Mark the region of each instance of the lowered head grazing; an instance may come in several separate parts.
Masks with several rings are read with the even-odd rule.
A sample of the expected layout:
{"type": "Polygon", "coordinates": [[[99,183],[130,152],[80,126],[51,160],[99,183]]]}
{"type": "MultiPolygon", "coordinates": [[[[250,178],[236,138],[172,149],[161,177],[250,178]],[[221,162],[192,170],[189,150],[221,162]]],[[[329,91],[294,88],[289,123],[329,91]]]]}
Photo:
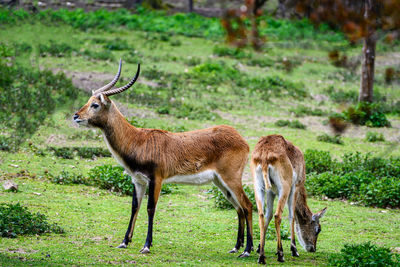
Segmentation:
{"type": "Polygon", "coordinates": [[[129,83],[122,87],[113,89],[112,88],[117,82],[119,78],[121,73],[122,62],[120,59],[118,72],[112,81],[106,85],[96,90],[92,91],[92,95],[84,106],[75,113],[73,117],[74,121],[80,125],[91,127],[100,127],[104,126],[108,119],[109,112],[112,102],[109,98],[109,96],[120,93],[130,88],[136,81],[139,75],[140,71],[140,65],[138,65],[138,69],[135,76],[129,83]]]}
{"type": "Polygon", "coordinates": [[[296,232],[298,236],[299,241],[303,248],[308,252],[316,252],[317,239],[319,234],[321,231],[321,226],[319,221],[321,217],[325,214],[327,208],[325,208],[320,211],[312,215],[313,216],[307,220],[309,221],[302,224],[297,223],[296,226],[296,232]]]}

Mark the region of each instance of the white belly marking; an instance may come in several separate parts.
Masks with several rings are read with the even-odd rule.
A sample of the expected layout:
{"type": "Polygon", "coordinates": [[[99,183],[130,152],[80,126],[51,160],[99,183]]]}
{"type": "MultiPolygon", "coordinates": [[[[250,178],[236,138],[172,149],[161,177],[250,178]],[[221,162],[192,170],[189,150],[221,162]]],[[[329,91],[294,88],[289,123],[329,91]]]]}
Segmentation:
{"type": "Polygon", "coordinates": [[[217,175],[218,175],[216,171],[212,170],[208,170],[194,174],[186,175],[178,175],[170,177],[164,180],[163,183],[177,183],[195,185],[200,185],[209,183],[214,180],[217,175]]]}

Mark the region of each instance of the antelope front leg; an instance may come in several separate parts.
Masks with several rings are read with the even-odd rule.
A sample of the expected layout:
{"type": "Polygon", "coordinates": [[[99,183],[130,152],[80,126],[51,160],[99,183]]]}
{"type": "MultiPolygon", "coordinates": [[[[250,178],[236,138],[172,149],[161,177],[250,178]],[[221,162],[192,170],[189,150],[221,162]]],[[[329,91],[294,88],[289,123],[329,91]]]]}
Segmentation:
{"type": "Polygon", "coordinates": [[[295,231],[294,227],[295,225],[295,221],[294,212],[296,207],[296,203],[295,199],[297,198],[297,188],[295,187],[293,187],[289,196],[288,202],[289,212],[289,217],[291,228],[291,253],[293,257],[299,257],[299,254],[296,247],[295,235],[295,231]]]}
{"type": "Polygon", "coordinates": [[[145,186],[141,184],[137,183],[134,183],[133,186],[132,207],[131,216],[127,230],[123,241],[117,248],[127,248],[129,242],[131,242],[137,216],[139,212],[140,207],[145,190],[145,186]]]}
{"type": "Polygon", "coordinates": [[[143,248],[139,251],[144,254],[149,253],[150,253],[150,248],[152,245],[153,223],[156,207],[158,199],[160,194],[161,188],[161,179],[159,182],[155,179],[154,179],[150,181],[149,186],[149,194],[147,210],[148,214],[148,231],[146,241],[143,248]]]}

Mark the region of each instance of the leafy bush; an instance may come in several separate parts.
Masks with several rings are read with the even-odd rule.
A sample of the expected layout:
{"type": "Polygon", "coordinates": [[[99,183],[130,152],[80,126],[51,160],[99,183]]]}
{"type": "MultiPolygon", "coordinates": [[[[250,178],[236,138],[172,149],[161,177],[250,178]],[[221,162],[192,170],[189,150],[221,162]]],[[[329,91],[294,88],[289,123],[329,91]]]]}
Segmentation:
{"type": "Polygon", "coordinates": [[[187,131],[187,129],[184,125],[178,124],[180,125],[171,125],[170,123],[166,122],[163,120],[156,121],[152,121],[141,119],[134,117],[127,121],[133,125],[134,126],[140,128],[160,129],[172,132],[183,132],[187,131]]]}
{"type": "Polygon", "coordinates": [[[111,153],[106,149],[98,147],[48,147],[47,150],[53,152],[54,155],[61,158],[68,159],[73,159],[75,155],[76,155],[82,158],[87,158],[91,159],[94,157],[111,157],[111,153]]]}
{"type": "Polygon", "coordinates": [[[329,97],[333,102],[340,103],[353,103],[357,102],[358,96],[358,92],[353,90],[347,91],[345,91],[341,89],[336,89],[332,86],[329,87],[324,90],[324,91],[329,97]]]}
{"type": "Polygon", "coordinates": [[[309,193],[315,195],[324,195],[330,198],[343,198],[351,200],[357,200],[364,197],[360,193],[360,186],[366,183],[369,183],[375,179],[371,172],[365,171],[355,171],[357,172],[352,172],[341,175],[334,174],[331,172],[325,172],[321,174],[317,175],[312,175],[307,178],[306,188],[309,193]]]}
{"type": "Polygon", "coordinates": [[[37,69],[15,65],[12,62],[6,63],[5,58],[13,52],[0,43],[0,126],[7,130],[5,133],[10,137],[2,137],[2,143],[7,144],[8,150],[16,150],[23,141],[37,130],[40,125],[44,123],[47,116],[56,110],[56,107],[63,105],[67,102],[71,102],[81,94],[80,90],[74,87],[69,79],[62,73],[54,74],[49,71],[38,71],[37,69]]]}
{"type": "Polygon", "coordinates": [[[226,56],[238,59],[249,58],[251,58],[251,54],[247,54],[243,49],[241,49],[234,47],[219,46],[215,46],[213,49],[213,54],[221,57],[226,56]]]}
{"type": "Polygon", "coordinates": [[[361,102],[356,105],[350,107],[342,113],[347,120],[357,125],[365,125],[369,127],[390,127],[390,123],[387,119],[384,113],[381,112],[378,104],[363,102],[361,102]]]}
{"type": "MultiPolygon", "coordinates": [[[[104,165],[92,168],[89,172],[89,180],[91,185],[98,186],[99,188],[109,190],[113,192],[116,192],[127,195],[133,195],[133,187],[132,180],[130,176],[124,173],[124,169],[120,166],[104,165]]],[[[172,184],[163,184],[161,190],[161,194],[168,194],[173,192],[176,190],[176,186],[172,184]]]]}
{"type": "Polygon", "coordinates": [[[291,128],[302,129],[306,129],[306,126],[299,121],[297,120],[292,121],[286,120],[279,120],[275,122],[275,125],[279,127],[283,127],[287,126],[291,128]]]}
{"type": "Polygon", "coordinates": [[[361,184],[359,193],[361,197],[361,202],[368,206],[374,206],[383,208],[388,207],[396,208],[400,207],[400,181],[399,177],[386,177],[382,178],[373,180],[369,183],[361,184]]]}
{"type": "Polygon", "coordinates": [[[64,231],[61,227],[56,224],[50,224],[47,220],[46,216],[42,214],[38,213],[32,214],[27,208],[22,206],[18,203],[16,204],[12,204],[0,203],[0,237],[16,238],[19,235],[34,235],[54,232],[55,233],[64,233],[64,231]]]}
{"type": "Polygon", "coordinates": [[[65,43],[57,43],[53,40],[50,40],[49,44],[48,45],[44,44],[39,44],[39,52],[42,57],[48,55],[54,56],[57,57],[63,57],[70,56],[73,51],[77,52],[77,50],[65,43]]]}
{"type": "Polygon", "coordinates": [[[91,185],[91,183],[87,178],[80,174],[77,175],[77,174],[66,172],[68,171],[62,171],[59,175],[55,176],[50,174],[47,175],[47,177],[50,181],[51,182],[57,184],[69,185],[74,184],[78,184],[91,185]]]}
{"type": "Polygon", "coordinates": [[[118,37],[116,38],[111,40],[107,40],[103,45],[103,48],[107,50],[125,50],[134,49],[133,47],[129,45],[125,39],[122,39],[118,37]]]}
{"type": "Polygon", "coordinates": [[[389,248],[379,247],[369,242],[366,243],[358,244],[345,244],[343,248],[340,253],[334,254],[329,257],[329,264],[333,266],[347,266],[382,266],[400,266],[400,255],[397,255],[391,252],[389,248]]]}
{"type": "Polygon", "coordinates": [[[299,105],[295,108],[291,108],[289,111],[293,113],[297,117],[302,117],[306,115],[313,116],[323,116],[327,114],[323,110],[316,108],[314,109],[303,105],[299,105]]]}
{"type": "MultiPolygon", "coordinates": [[[[214,199],[214,204],[216,208],[223,209],[232,209],[234,208],[230,202],[228,200],[223,194],[217,186],[213,185],[211,189],[207,192],[210,194],[210,198],[214,199]]],[[[250,201],[252,202],[253,206],[253,210],[257,211],[257,208],[255,200],[254,190],[250,187],[246,185],[243,185],[243,188],[250,201]]]]}
{"type": "Polygon", "coordinates": [[[383,141],[381,142],[385,141],[384,135],[382,133],[372,132],[367,132],[366,135],[365,140],[369,142],[378,142],[383,141]]]}
{"type": "MultiPolygon", "coordinates": [[[[232,205],[223,194],[219,189],[217,186],[213,185],[212,188],[206,193],[210,194],[210,198],[214,200],[214,204],[216,208],[221,209],[231,209],[235,208],[232,205]]],[[[252,202],[254,211],[257,211],[257,208],[255,198],[254,191],[251,186],[244,185],[243,188],[250,201],[252,202]]],[[[290,233],[289,228],[285,223],[281,223],[281,238],[285,240],[289,240],[290,238],[290,233]]],[[[267,229],[266,238],[268,240],[272,240],[276,239],[276,233],[274,227],[270,227],[267,229]]]]}
{"type": "Polygon", "coordinates": [[[362,155],[361,153],[347,153],[343,155],[341,161],[333,160],[328,152],[313,150],[306,150],[305,154],[306,170],[308,174],[306,185],[307,190],[310,194],[320,196],[326,196],[330,198],[342,198],[352,200],[368,206],[384,207],[391,207],[396,208],[400,207],[400,192],[398,189],[400,185],[400,158],[393,157],[385,159],[378,157],[373,157],[369,154],[362,155]]]}
{"type": "MultiPolygon", "coordinates": [[[[110,50],[94,51],[85,49],[81,54],[82,55],[90,59],[107,61],[114,61],[115,59],[114,55],[110,50]]],[[[130,58],[129,57],[125,58],[124,56],[124,60],[130,63],[130,58]]]]}
{"type": "Polygon", "coordinates": [[[128,195],[132,195],[133,187],[130,176],[124,173],[123,167],[118,166],[106,165],[99,166],[92,168],[89,172],[89,178],[93,184],[99,187],[99,188],[109,190],[113,192],[117,192],[128,195]]]}
{"type": "Polygon", "coordinates": [[[342,145],[343,143],[343,142],[340,135],[331,136],[328,134],[324,133],[324,134],[317,136],[317,140],[321,142],[325,142],[330,143],[342,145]]]}
{"type": "Polygon", "coordinates": [[[304,154],[306,169],[306,173],[316,172],[317,173],[321,173],[326,172],[333,171],[335,164],[335,163],[332,159],[330,153],[327,151],[321,151],[317,150],[307,149],[304,154]]]}

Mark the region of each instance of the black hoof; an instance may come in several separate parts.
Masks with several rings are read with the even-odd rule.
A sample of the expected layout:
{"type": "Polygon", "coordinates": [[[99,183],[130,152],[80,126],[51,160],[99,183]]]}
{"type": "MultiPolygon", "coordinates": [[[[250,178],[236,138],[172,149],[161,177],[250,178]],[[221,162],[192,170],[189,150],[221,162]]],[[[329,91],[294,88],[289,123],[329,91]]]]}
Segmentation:
{"type": "Polygon", "coordinates": [[[260,244],[259,244],[257,249],[256,252],[259,253],[260,253],[260,244]]]}
{"type": "Polygon", "coordinates": [[[245,251],[240,255],[239,254],[238,258],[245,258],[250,256],[250,253],[246,251],[245,251]]]}
{"type": "Polygon", "coordinates": [[[265,265],[266,264],[265,260],[265,256],[264,255],[260,255],[262,256],[259,256],[258,261],[259,264],[264,264],[265,265]]]}
{"type": "Polygon", "coordinates": [[[299,257],[299,254],[296,248],[295,247],[291,247],[291,252],[293,257],[299,257]]]}
{"type": "Polygon", "coordinates": [[[283,251],[279,251],[276,253],[278,256],[277,261],[280,262],[285,262],[284,258],[283,251]]]}

